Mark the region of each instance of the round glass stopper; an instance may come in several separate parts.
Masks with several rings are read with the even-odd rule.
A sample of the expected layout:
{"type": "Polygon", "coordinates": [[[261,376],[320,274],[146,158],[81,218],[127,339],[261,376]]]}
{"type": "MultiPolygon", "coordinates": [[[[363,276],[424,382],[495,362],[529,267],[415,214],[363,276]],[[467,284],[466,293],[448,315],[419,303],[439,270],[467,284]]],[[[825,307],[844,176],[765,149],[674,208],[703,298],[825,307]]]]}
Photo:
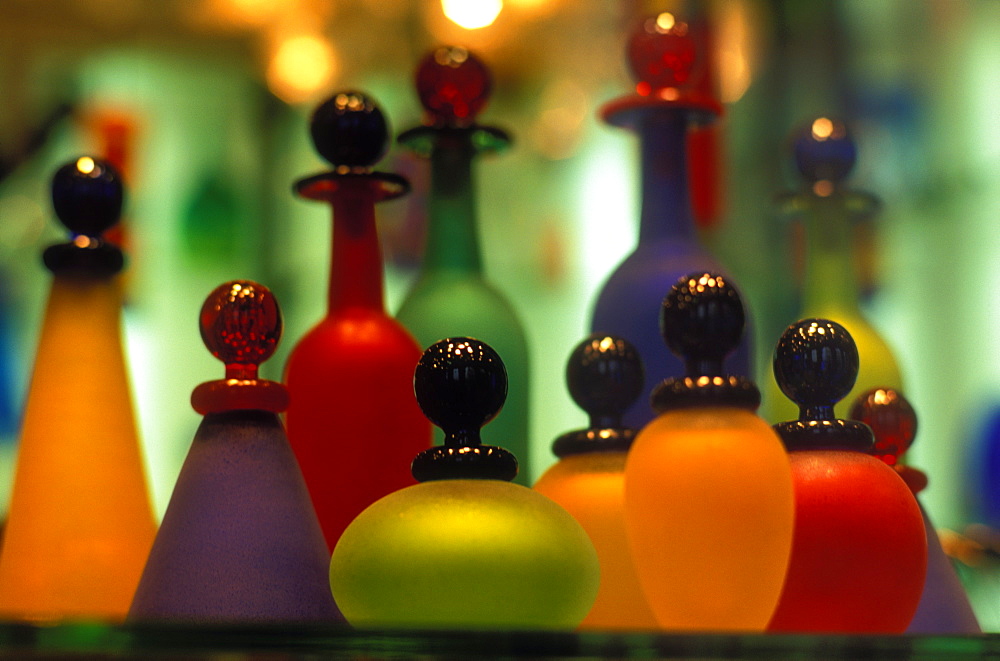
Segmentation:
{"type": "Polygon", "coordinates": [[[432,122],[436,125],[459,126],[471,124],[487,104],[492,90],[492,78],[488,69],[478,58],[464,48],[450,46],[439,48],[425,56],[418,66],[416,77],[416,84],[418,95],[432,122]]]}
{"type": "Polygon", "coordinates": [[[281,335],[283,323],[280,311],[275,297],[267,287],[251,281],[231,281],[216,288],[207,298],[202,307],[199,318],[201,337],[211,353],[226,364],[227,378],[256,379],[258,365],[268,359],[274,352],[281,335]]]}

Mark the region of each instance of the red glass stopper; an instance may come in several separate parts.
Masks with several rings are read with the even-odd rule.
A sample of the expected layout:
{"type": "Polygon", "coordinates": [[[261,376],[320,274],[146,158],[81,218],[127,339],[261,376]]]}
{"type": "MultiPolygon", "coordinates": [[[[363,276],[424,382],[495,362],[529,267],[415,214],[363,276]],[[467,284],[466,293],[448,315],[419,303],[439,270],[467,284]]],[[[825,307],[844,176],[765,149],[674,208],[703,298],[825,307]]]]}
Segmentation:
{"type": "Polygon", "coordinates": [[[436,49],[422,59],[416,73],[416,85],[418,94],[432,124],[439,126],[466,126],[472,123],[488,102],[492,89],[492,77],[486,66],[476,57],[463,47],[445,46],[436,49]]]}
{"type": "Polygon", "coordinates": [[[683,88],[691,86],[703,63],[703,56],[699,51],[698,42],[691,33],[689,24],[678,19],[670,12],[663,12],[642,22],[630,36],[627,47],[628,63],[637,83],[635,91],[642,96],[647,96],[656,91],[668,88],[683,88]]]}
{"type": "Polygon", "coordinates": [[[902,454],[906,452],[911,445],[915,436],[917,423],[916,414],[906,398],[895,390],[884,388],[874,388],[859,396],[850,410],[850,418],[861,421],[871,427],[875,438],[874,455],[889,465],[895,465],[902,454]]]}
{"type": "Polygon", "coordinates": [[[226,379],[255,380],[259,364],[265,361],[274,353],[282,331],[282,319],[276,299],[267,287],[251,281],[231,281],[216,288],[207,298],[201,309],[199,320],[202,339],[213,355],[226,364],[226,379]]]}

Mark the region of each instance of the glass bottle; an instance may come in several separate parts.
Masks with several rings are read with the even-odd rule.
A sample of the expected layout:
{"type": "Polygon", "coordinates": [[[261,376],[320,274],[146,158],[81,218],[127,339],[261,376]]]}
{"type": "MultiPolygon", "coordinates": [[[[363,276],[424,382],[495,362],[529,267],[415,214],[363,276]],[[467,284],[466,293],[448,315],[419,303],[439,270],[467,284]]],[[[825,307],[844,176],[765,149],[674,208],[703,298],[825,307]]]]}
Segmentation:
{"type": "Polygon", "coordinates": [[[784,393],[801,408],[798,419],[773,425],[789,451],[795,488],[795,532],[787,577],[770,628],[770,632],[900,634],[906,630],[921,600],[927,564],[927,542],[919,505],[905,482],[891,467],[871,454],[874,444],[871,429],[861,422],[834,417],[834,404],[851,391],[858,372],[859,351],[845,328],[832,320],[811,318],[789,325],[777,344],[774,363],[775,378],[784,393]]]}
{"type": "Polygon", "coordinates": [[[553,452],[560,459],[547,470],[535,484],[534,489],[562,506],[582,525],[594,544],[601,570],[600,586],[595,603],[580,625],[580,629],[637,631],[657,628],[657,623],[642,591],[626,538],[624,507],[624,471],[627,452],[638,430],[623,427],[621,420],[623,412],[641,393],[644,383],[642,364],[634,347],[624,339],[593,334],[577,346],[571,354],[566,369],[567,384],[574,401],[589,414],[589,428],[566,432],[553,442],[553,452]]]}
{"type": "MultiPolygon", "coordinates": [[[[666,13],[642,22],[629,38],[628,59],[637,84],[635,94],[613,101],[601,110],[605,122],[636,132],[640,149],[641,203],[639,236],[636,248],[611,274],[598,292],[590,325],[593,332],[624,337],[637,347],[648,374],[678,376],[684,373],[683,361],[664,350],[657,321],[663,296],[680,277],[697,270],[720,272],[720,265],[699,242],[693,218],[688,174],[687,149],[688,133],[693,120],[706,121],[722,112],[718,101],[699,92],[698,79],[704,75],[704,57],[687,24],[666,13]]],[[[647,397],[641,397],[625,412],[625,426],[640,428],[655,416],[647,397]]],[[[750,375],[749,331],[730,361],[733,374],[750,375]]]]}
{"type": "Polygon", "coordinates": [[[386,494],[414,483],[408,468],[413,455],[431,444],[431,427],[420,411],[412,390],[412,369],[420,357],[420,348],[405,328],[385,312],[383,297],[383,266],[375,219],[374,203],[406,194],[409,184],[399,175],[372,171],[372,166],[387,150],[389,131],[384,115],[368,96],[350,91],[336,94],[316,109],[311,126],[314,145],[336,169],[298,181],[295,188],[301,197],[330,203],[333,210],[333,241],[326,316],[297,342],[289,357],[284,376],[291,400],[286,414],[287,434],[302,470],[329,548],[333,548],[342,531],[362,510],[386,494]]]}
{"type": "MultiPolygon", "coordinates": [[[[855,384],[837,414],[846,416],[846,407],[864,392],[874,387],[903,388],[903,383],[898,364],[889,345],[867,319],[861,309],[852,227],[857,219],[871,216],[878,207],[878,200],[866,193],[850,190],[843,183],[856,161],[855,144],[844,123],[826,118],[818,118],[796,135],[794,154],[797,167],[807,185],[800,191],[786,196],[782,200],[784,211],[801,219],[805,241],[805,268],[800,317],[832,319],[848,329],[859,351],[860,365],[855,384]]],[[[784,397],[773,378],[767,378],[767,418],[775,422],[796,418],[798,412],[790,400],[784,397]]]]}
{"type": "Polygon", "coordinates": [[[695,272],[677,281],[662,304],[661,325],[668,347],[685,361],[687,376],[665,379],[654,389],[653,404],[658,414],[635,438],[625,464],[625,517],[628,539],[643,590],[661,628],[672,630],[729,631],[764,631],[778,602],[792,547],[794,503],[789,458],[772,428],[754,413],[761,399],[758,389],[747,377],[724,374],[722,360],[736,348],[744,329],[745,313],[740,296],[726,277],[714,273],[695,272]]]}
{"type": "Polygon", "coordinates": [[[328,550],[302,475],[278,415],[288,407],[288,392],[282,384],[258,378],[258,366],[272,355],[281,336],[282,320],[277,301],[266,287],[251,281],[231,281],[216,288],[206,299],[199,316],[200,333],[208,349],[226,365],[225,379],[203,383],[192,392],[192,406],[204,416],[182,467],[129,612],[129,622],[267,623],[334,622],[342,619],[327,586],[328,550]]]}
{"type": "Polygon", "coordinates": [[[522,460],[517,482],[530,485],[530,392],[528,340],[511,301],[484,276],[481,252],[473,164],[479,154],[499,152],[509,146],[510,139],[504,131],[475,123],[476,116],[486,106],[492,89],[489,70],[472,53],[458,47],[441,47],[426,56],[419,65],[416,76],[417,90],[428,117],[428,124],[401,133],[398,141],[429,161],[431,168],[426,245],[422,267],[413,286],[402,302],[397,317],[425,347],[443,338],[462,335],[481,339],[494,347],[504,360],[511,386],[509,398],[495,421],[484,431],[487,441],[502,444],[522,460]]]}
{"type": "Polygon", "coordinates": [[[0,553],[0,614],[7,619],[41,621],[65,619],[96,619],[114,622],[124,620],[156,531],[139,444],[121,336],[122,289],[118,275],[123,266],[122,250],[100,238],[119,218],[123,200],[121,179],[108,161],[84,156],[61,167],[53,177],[52,194],[57,217],[75,236],[71,242],[50,246],[43,259],[53,278],[26,403],[9,516],[0,553]]]}
{"type": "Polygon", "coordinates": [[[560,506],[533,490],[511,482],[518,469],[516,457],[502,447],[483,445],[479,429],[494,418],[504,403],[508,384],[503,362],[489,344],[467,337],[441,339],[425,351],[414,373],[415,393],[426,416],[444,431],[444,444],[421,452],[413,461],[412,474],[420,483],[388,495],[363,512],[344,533],[331,558],[330,583],[335,598],[347,621],[356,627],[495,630],[574,629],[590,609],[598,590],[600,569],[594,548],[584,529],[560,506]]]}

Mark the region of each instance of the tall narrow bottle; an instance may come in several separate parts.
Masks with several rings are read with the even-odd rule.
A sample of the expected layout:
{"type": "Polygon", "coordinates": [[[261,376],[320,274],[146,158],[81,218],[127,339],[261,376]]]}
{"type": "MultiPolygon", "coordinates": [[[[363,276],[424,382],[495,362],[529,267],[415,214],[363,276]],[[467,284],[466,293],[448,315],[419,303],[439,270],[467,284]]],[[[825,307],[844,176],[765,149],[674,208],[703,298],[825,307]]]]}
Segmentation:
{"type": "Polygon", "coordinates": [[[118,275],[123,266],[123,252],[100,236],[119,219],[123,198],[121,179],[108,162],[83,156],[56,171],[51,192],[57,217],[76,237],[70,242],[49,247],[43,259],[53,278],[27,398],[9,517],[0,554],[0,616],[6,619],[42,621],[64,619],[99,619],[114,622],[124,619],[156,531],[137,434],[121,336],[122,294],[118,275]]]}
{"type": "MultiPolygon", "coordinates": [[[[856,146],[847,128],[842,122],[819,117],[798,133],[794,142],[794,159],[805,184],[801,190],[783,197],[784,211],[801,218],[805,239],[805,268],[800,316],[833,319],[848,329],[857,346],[860,358],[860,366],[855,385],[838,407],[837,415],[846,416],[846,408],[861,394],[875,386],[902,389],[903,383],[898,364],[888,344],[866,318],[861,309],[852,226],[857,219],[875,213],[879,202],[869,193],[852,190],[844,183],[856,161],[856,146]]],[[[773,422],[795,419],[799,413],[794,404],[782,394],[773,376],[768,374],[766,394],[766,417],[773,422]]]]}
{"type": "MultiPolygon", "coordinates": [[[[721,272],[719,264],[699,242],[692,212],[687,163],[687,135],[693,120],[707,120],[721,113],[719,102],[698,92],[698,78],[704,74],[703,45],[695,42],[687,24],[666,13],[644,21],[629,38],[628,60],[637,83],[636,93],[611,102],[602,109],[604,121],[636,132],[641,153],[641,212],[638,244],[633,252],[615,269],[598,293],[591,323],[591,331],[623,337],[636,346],[648,374],[667,377],[684,375],[684,361],[664,350],[658,327],[660,305],[664,295],[680,277],[698,270],[721,272]]],[[[647,395],[639,398],[626,412],[624,425],[638,429],[655,417],[647,395]]],[[[751,376],[749,336],[747,331],[729,363],[733,374],[751,376]]]]}
{"type": "Polygon", "coordinates": [[[371,170],[387,149],[389,134],[385,116],[368,96],[356,92],[340,92],[318,107],[312,118],[311,131],[316,148],[336,169],[298,181],[295,188],[300,196],[333,205],[333,240],[327,315],[298,342],[288,360],[285,375],[290,401],[286,416],[287,432],[307,485],[329,548],[333,548],[342,531],[363,509],[386,494],[414,483],[409,468],[413,455],[431,445],[431,426],[422,414],[413,393],[412,374],[422,352],[411,335],[385,312],[383,296],[383,265],[375,221],[374,203],[406,194],[409,185],[401,176],[371,170]]]}
{"type": "Polygon", "coordinates": [[[427,124],[401,133],[398,141],[429,161],[431,170],[428,211],[428,231],[422,268],[411,291],[406,296],[398,312],[398,319],[414,334],[422,346],[428,346],[443,338],[460,335],[474,337],[492,345],[506,363],[511,394],[495,421],[483,431],[487,439],[507,447],[522,460],[517,482],[530,485],[529,353],[525,332],[512,304],[484,275],[480,244],[473,163],[478,154],[498,152],[509,145],[509,136],[497,128],[475,124],[476,117],[489,100],[492,79],[486,67],[470,52],[456,47],[442,47],[424,57],[416,73],[416,88],[427,115],[427,124]]]}

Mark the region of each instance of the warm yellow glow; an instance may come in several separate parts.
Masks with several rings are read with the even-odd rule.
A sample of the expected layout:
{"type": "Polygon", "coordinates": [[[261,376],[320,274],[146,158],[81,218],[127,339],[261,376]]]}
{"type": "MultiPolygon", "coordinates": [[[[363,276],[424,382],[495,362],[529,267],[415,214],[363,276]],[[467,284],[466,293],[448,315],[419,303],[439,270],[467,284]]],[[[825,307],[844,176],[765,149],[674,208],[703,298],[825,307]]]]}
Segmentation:
{"type": "Polygon", "coordinates": [[[93,159],[89,157],[82,157],[77,160],[76,165],[78,171],[84,174],[90,174],[96,169],[96,165],[93,159]]]}
{"type": "Polygon", "coordinates": [[[599,347],[603,351],[607,351],[614,347],[615,343],[615,339],[610,336],[606,336],[600,340],[599,347]]]}
{"type": "Polygon", "coordinates": [[[321,90],[327,88],[335,74],[337,64],[336,55],[331,45],[321,37],[310,35],[297,35],[282,40],[275,50],[268,67],[267,74],[268,85],[272,92],[287,102],[294,103],[308,101],[321,90]]]}
{"type": "Polygon", "coordinates": [[[656,26],[657,30],[663,33],[668,32],[675,27],[676,21],[674,15],[668,12],[663,12],[656,17],[656,26]]]}
{"type": "Polygon", "coordinates": [[[441,0],[442,9],[447,18],[461,27],[471,30],[486,27],[492,24],[496,19],[503,7],[503,0],[441,0]]]}
{"type": "Polygon", "coordinates": [[[817,118],[812,125],[812,133],[814,138],[818,141],[824,141],[832,136],[834,129],[834,123],[828,118],[817,118]]]}

